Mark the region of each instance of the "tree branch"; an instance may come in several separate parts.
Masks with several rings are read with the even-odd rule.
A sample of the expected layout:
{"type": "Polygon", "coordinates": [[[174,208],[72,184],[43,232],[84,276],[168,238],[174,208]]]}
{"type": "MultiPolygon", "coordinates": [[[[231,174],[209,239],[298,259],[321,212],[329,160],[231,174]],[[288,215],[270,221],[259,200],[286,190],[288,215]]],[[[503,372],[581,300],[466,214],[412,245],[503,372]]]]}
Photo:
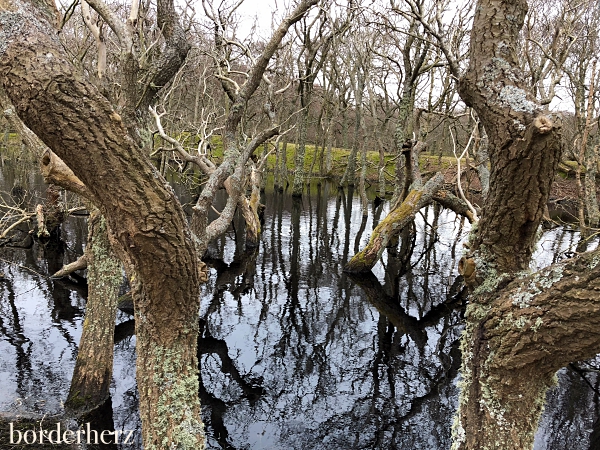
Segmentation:
{"type": "Polygon", "coordinates": [[[87,0],[87,2],[102,18],[116,35],[121,45],[122,50],[129,53],[133,50],[133,38],[129,31],[125,25],[111,8],[110,8],[101,0],[87,0]]]}
{"type": "Polygon", "coordinates": [[[51,276],[52,279],[61,278],[65,277],[78,270],[82,270],[86,269],[88,264],[88,260],[86,254],[84,254],[75,261],[62,267],[62,268],[51,276]]]}

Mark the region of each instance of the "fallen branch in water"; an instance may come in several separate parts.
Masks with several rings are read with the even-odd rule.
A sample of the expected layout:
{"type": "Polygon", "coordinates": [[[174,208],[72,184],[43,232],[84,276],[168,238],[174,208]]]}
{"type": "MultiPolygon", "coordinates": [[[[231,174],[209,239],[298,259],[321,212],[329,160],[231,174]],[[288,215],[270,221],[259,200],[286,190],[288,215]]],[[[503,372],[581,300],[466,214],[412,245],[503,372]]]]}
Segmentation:
{"type": "Polygon", "coordinates": [[[444,181],[443,175],[439,173],[432,177],[421,189],[413,189],[399,206],[392,210],[385,219],[380,222],[378,226],[374,229],[368,244],[364,249],[355,255],[344,267],[344,272],[355,273],[362,273],[370,271],[380,258],[388,243],[409,223],[413,220],[417,212],[431,201],[434,195],[441,187],[444,181]]]}

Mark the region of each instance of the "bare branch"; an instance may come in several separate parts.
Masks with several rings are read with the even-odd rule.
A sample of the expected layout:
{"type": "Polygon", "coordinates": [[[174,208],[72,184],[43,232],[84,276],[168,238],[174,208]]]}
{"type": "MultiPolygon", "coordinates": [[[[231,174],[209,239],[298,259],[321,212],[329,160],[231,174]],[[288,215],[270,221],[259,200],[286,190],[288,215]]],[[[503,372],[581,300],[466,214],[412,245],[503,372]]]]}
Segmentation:
{"type": "Polygon", "coordinates": [[[107,55],[106,43],[100,27],[92,20],[89,5],[85,0],[81,0],[81,9],[84,22],[92,34],[96,42],[98,54],[97,69],[98,77],[102,79],[106,71],[107,55]]]}
{"type": "Polygon", "coordinates": [[[184,161],[193,163],[203,170],[206,174],[210,174],[214,169],[214,164],[211,168],[206,162],[206,159],[191,155],[187,152],[179,141],[166,134],[162,125],[161,117],[165,113],[158,114],[155,108],[149,106],[149,111],[154,118],[158,131],[160,137],[175,147],[170,151],[176,151],[184,161]]]}
{"type": "Polygon", "coordinates": [[[457,187],[461,198],[467,205],[473,216],[473,221],[478,223],[479,219],[476,210],[470,202],[466,197],[462,188],[461,177],[461,160],[467,153],[469,147],[473,139],[477,129],[478,123],[476,123],[471,133],[468,141],[463,151],[460,156],[457,155],[456,148],[456,141],[451,126],[449,129],[451,136],[453,144],[453,152],[455,157],[457,161],[457,187]]]}
{"type": "Polygon", "coordinates": [[[84,254],[75,261],[62,267],[62,268],[51,276],[51,278],[61,278],[65,277],[78,270],[83,270],[87,268],[88,264],[88,260],[86,254],[84,254]]]}
{"type": "Polygon", "coordinates": [[[131,34],[123,22],[119,18],[114,11],[110,8],[101,0],[87,0],[87,2],[102,18],[108,25],[118,38],[121,45],[122,50],[129,53],[133,50],[133,39],[131,34]]]}

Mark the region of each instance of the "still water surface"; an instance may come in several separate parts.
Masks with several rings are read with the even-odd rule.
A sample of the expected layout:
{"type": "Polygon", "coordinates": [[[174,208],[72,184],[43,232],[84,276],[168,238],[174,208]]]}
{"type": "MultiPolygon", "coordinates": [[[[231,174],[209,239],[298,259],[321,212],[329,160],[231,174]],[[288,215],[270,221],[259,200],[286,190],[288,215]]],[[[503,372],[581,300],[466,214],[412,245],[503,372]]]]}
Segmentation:
{"type": "MultiPolygon", "coordinates": [[[[200,392],[210,449],[449,449],[452,418],[456,408],[462,307],[456,267],[470,227],[448,211],[433,207],[420,211],[412,233],[403,236],[398,250],[376,266],[372,277],[357,279],[342,274],[342,265],[366,242],[374,226],[387,214],[387,204],[370,210],[367,219],[363,219],[358,198],[350,192],[339,191],[332,185],[313,186],[300,203],[286,194],[267,190],[264,232],[259,250],[249,253],[243,250],[240,221],[210,251],[211,277],[202,292],[200,351],[200,392]]],[[[0,285],[0,411],[7,413],[58,413],[67,394],[74,365],[85,308],[85,290],[64,280],[50,280],[47,276],[82,253],[87,232],[85,218],[71,218],[62,231],[63,243],[44,247],[37,244],[30,250],[1,249],[0,269],[7,277],[0,285]]],[[[548,403],[536,441],[536,449],[591,449],[598,448],[598,377],[566,369],[559,373],[559,386],[548,394],[548,403]]],[[[130,335],[130,317],[119,312],[118,341],[115,346],[114,380],[111,390],[115,429],[139,430],[135,376],[135,337],[130,335]]],[[[537,249],[536,265],[550,264],[577,243],[577,234],[564,228],[547,231],[537,249]]],[[[2,181],[9,190],[17,181],[5,170],[2,181]]],[[[41,190],[35,179],[27,182],[41,190]]]]}

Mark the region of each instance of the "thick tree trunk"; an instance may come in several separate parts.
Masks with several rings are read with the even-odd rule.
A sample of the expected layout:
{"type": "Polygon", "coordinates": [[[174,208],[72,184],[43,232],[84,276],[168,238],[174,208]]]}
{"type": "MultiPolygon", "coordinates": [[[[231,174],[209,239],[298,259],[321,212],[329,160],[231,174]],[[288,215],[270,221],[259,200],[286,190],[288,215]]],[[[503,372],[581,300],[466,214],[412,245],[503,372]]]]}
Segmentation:
{"type": "Polygon", "coordinates": [[[465,103],[475,109],[485,128],[489,139],[489,152],[491,168],[489,193],[485,201],[477,237],[473,243],[473,248],[487,251],[493,258],[497,271],[514,273],[528,268],[539,225],[549,196],[550,188],[560,156],[560,118],[543,113],[533,97],[524,88],[517,62],[516,49],[518,34],[528,7],[526,1],[481,0],[477,9],[472,33],[470,65],[465,75],[460,81],[459,92],[465,103]]]}
{"type": "Polygon", "coordinates": [[[589,145],[586,152],[585,165],[586,163],[586,172],[584,181],[585,191],[585,197],[587,216],[588,221],[591,228],[596,228],[600,222],[600,211],[597,198],[596,189],[596,180],[598,160],[598,145],[589,145]]]}
{"type": "Polygon", "coordinates": [[[119,289],[123,281],[121,262],[114,255],[109,241],[108,232],[104,219],[97,210],[91,213],[88,222],[89,235],[85,255],[88,271],[88,293],[85,317],[76,363],[68,397],[64,405],[78,415],[86,413],[102,405],[110,396],[109,388],[112,377],[113,362],[114,330],[119,289]]]}
{"type": "Polygon", "coordinates": [[[467,324],[462,343],[463,362],[459,411],[453,428],[454,449],[479,449],[516,450],[531,449],[544,403],[547,388],[555,384],[555,372],[570,362],[593,357],[600,347],[600,304],[597,293],[600,288],[600,252],[596,251],[549,267],[530,276],[518,279],[496,293],[489,293],[484,286],[476,292],[467,309],[467,324]]]}
{"type": "Polygon", "coordinates": [[[380,222],[371,235],[369,242],[365,248],[354,256],[344,267],[344,272],[355,273],[360,273],[369,272],[381,257],[383,252],[387,246],[388,242],[398,236],[404,227],[413,220],[417,212],[431,201],[433,196],[443,183],[443,176],[439,173],[428,181],[422,189],[416,189],[410,192],[404,201],[398,207],[391,211],[385,219],[380,222]]]}
{"type": "Polygon", "coordinates": [[[597,281],[594,276],[600,256],[590,255],[545,269],[536,274],[510,282],[529,268],[532,253],[560,155],[560,119],[544,112],[525,88],[516,56],[519,34],[527,9],[525,0],[480,0],[476,8],[471,38],[470,65],[459,84],[459,93],[467,105],[475,109],[489,137],[490,187],[476,231],[472,235],[469,252],[461,261],[459,269],[472,289],[462,341],[461,392],[458,411],[453,430],[453,450],[481,449],[524,450],[532,447],[547,388],[552,384],[555,371],[572,360],[593,355],[598,349],[597,325],[599,308],[594,291],[597,281]]]}
{"type": "Polygon", "coordinates": [[[45,12],[36,10],[44,4],[27,4],[17,0],[0,0],[0,82],[26,125],[48,145],[73,171],[91,192],[118,244],[119,257],[125,262],[136,295],[137,372],[144,445],[147,450],[171,447],[186,449],[202,449],[205,443],[198,396],[197,359],[197,320],[199,309],[199,283],[197,259],[181,206],[166,182],[151,165],[130,137],[120,117],[97,89],[76,72],[64,53],[52,27],[41,18],[45,12]]]}

